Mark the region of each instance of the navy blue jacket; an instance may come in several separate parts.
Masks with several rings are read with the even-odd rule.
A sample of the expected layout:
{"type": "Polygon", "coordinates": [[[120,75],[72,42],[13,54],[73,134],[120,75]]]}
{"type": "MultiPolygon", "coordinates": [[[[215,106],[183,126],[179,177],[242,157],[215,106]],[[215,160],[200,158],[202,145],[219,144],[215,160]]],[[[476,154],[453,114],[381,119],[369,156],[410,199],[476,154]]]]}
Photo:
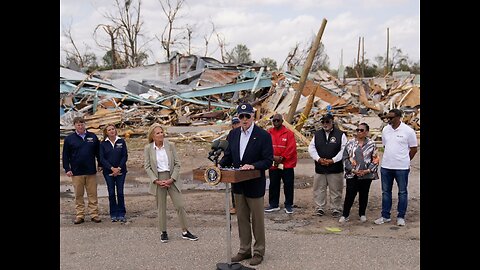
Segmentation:
{"type": "Polygon", "coordinates": [[[126,163],[128,158],[128,153],[127,146],[125,140],[120,138],[115,143],[114,148],[109,141],[105,140],[100,143],[100,147],[99,152],[100,163],[103,168],[103,173],[108,175],[112,173],[111,167],[120,167],[123,174],[125,174],[127,171],[126,163]]]}
{"type": "Polygon", "coordinates": [[[241,128],[236,128],[230,131],[228,138],[229,143],[219,164],[223,167],[231,167],[238,168],[245,164],[251,164],[262,173],[260,177],[232,184],[232,189],[234,193],[243,195],[250,198],[258,198],[265,195],[266,182],[265,171],[270,168],[273,162],[273,149],[271,137],[269,133],[263,129],[255,125],[245,150],[242,160],[240,160],[240,142],[241,128]]]}
{"type": "Polygon", "coordinates": [[[89,175],[96,174],[97,171],[96,160],[99,161],[99,141],[96,135],[92,132],[86,131],[85,138],[83,139],[75,132],[67,136],[64,140],[62,159],[63,167],[66,173],[71,170],[74,176],[83,175],[89,175]]]}

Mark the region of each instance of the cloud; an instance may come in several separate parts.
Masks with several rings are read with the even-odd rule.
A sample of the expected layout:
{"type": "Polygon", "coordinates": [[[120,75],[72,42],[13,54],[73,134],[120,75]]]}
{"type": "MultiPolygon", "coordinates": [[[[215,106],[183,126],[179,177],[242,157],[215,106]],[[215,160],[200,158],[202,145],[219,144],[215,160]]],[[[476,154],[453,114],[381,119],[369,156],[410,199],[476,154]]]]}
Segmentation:
{"type": "MultiPolygon", "coordinates": [[[[182,29],[187,24],[194,28],[193,38],[191,45],[194,53],[202,55],[206,52],[204,37],[210,35],[213,21],[217,32],[224,37],[229,51],[238,44],[244,44],[250,49],[252,58],[257,61],[264,57],[274,58],[279,66],[296,43],[305,43],[318,33],[323,17],[328,20],[322,40],[331,63],[330,68],[337,69],[341,52],[343,48],[344,64],[350,65],[357,56],[358,38],[364,36],[366,57],[373,59],[375,55],[384,54],[386,45],[386,27],[390,28],[390,45],[400,48],[414,60],[419,60],[419,0],[298,0],[294,2],[287,0],[252,0],[234,1],[212,0],[187,0],[181,10],[175,26],[182,29]]],[[[72,33],[78,45],[88,44],[98,55],[100,59],[106,53],[96,46],[92,36],[96,24],[108,22],[101,13],[107,11],[114,12],[112,0],[92,0],[88,1],[70,0],[61,0],[61,27],[70,21],[72,25],[72,33]]],[[[151,40],[148,44],[151,53],[149,63],[165,61],[165,53],[155,35],[160,36],[167,23],[158,0],[142,0],[142,12],[144,41],[151,40]]],[[[209,43],[208,56],[221,59],[216,36],[212,36],[209,43]]],[[[65,46],[66,39],[60,37],[61,46],[65,46]]]]}
{"type": "Polygon", "coordinates": [[[359,1],[359,5],[365,8],[374,9],[381,9],[386,7],[399,6],[407,4],[407,3],[413,1],[411,0],[361,0],[359,1]]]}

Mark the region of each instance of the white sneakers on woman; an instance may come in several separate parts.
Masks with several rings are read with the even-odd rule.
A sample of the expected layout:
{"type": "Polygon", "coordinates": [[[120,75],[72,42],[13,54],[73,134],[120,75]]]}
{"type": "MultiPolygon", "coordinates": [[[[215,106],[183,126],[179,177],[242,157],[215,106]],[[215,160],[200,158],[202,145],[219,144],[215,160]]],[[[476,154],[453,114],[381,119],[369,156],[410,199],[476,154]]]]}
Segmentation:
{"type": "Polygon", "coordinates": [[[339,223],[344,223],[350,220],[349,219],[348,217],[341,216],[339,220],[339,223]]]}
{"type": "MultiPolygon", "coordinates": [[[[338,222],[340,223],[344,223],[350,220],[349,219],[348,217],[341,216],[338,222]]],[[[367,221],[367,219],[365,215],[361,215],[363,216],[360,216],[360,222],[362,222],[362,223],[367,221]]]]}

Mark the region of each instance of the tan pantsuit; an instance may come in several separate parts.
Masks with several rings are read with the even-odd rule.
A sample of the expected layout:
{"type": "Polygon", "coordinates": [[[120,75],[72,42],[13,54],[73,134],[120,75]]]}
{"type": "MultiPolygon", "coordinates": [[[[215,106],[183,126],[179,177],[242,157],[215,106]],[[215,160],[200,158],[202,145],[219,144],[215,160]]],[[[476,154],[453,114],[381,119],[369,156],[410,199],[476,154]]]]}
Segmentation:
{"type": "Polygon", "coordinates": [[[88,200],[88,211],[91,217],[94,218],[99,216],[98,206],[97,189],[97,181],[96,174],[91,175],[84,175],[72,176],[72,180],[74,188],[76,209],[76,218],[85,218],[85,213],[84,192],[86,189],[88,200]]]}
{"type": "MultiPolygon", "coordinates": [[[[188,227],[187,219],[186,216],[185,205],[182,194],[175,185],[172,184],[168,189],[158,187],[156,192],[156,200],[158,212],[158,216],[159,226],[160,231],[166,231],[166,222],[167,218],[166,214],[167,194],[168,193],[176,210],[182,230],[186,231],[188,227]]],[[[158,172],[158,180],[170,179],[170,172],[158,172]]]]}

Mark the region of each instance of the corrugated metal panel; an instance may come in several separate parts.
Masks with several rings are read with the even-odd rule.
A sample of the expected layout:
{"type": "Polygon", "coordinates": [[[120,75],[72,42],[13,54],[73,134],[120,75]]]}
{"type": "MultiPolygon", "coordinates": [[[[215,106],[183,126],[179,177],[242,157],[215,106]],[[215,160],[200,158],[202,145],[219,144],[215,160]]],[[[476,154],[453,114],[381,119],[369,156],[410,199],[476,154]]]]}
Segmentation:
{"type": "Polygon", "coordinates": [[[236,77],[238,76],[240,72],[235,71],[231,71],[217,70],[206,69],[201,75],[199,81],[199,86],[216,86],[223,85],[235,82],[236,77]]]}
{"type": "MultiPolygon", "coordinates": [[[[182,98],[191,98],[203,96],[233,92],[244,90],[251,90],[256,81],[250,80],[248,81],[238,82],[234,84],[230,84],[221,86],[213,87],[199,89],[195,89],[192,91],[179,94],[182,98]]],[[[257,84],[258,88],[271,87],[272,83],[270,78],[261,78],[257,84]]]]}
{"type": "Polygon", "coordinates": [[[112,84],[118,88],[122,89],[126,88],[130,80],[132,80],[140,82],[145,79],[157,80],[166,82],[170,81],[170,67],[168,61],[167,63],[163,63],[146,66],[139,67],[127,69],[107,70],[98,72],[101,76],[107,79],[111,80],[112,84]]]}

